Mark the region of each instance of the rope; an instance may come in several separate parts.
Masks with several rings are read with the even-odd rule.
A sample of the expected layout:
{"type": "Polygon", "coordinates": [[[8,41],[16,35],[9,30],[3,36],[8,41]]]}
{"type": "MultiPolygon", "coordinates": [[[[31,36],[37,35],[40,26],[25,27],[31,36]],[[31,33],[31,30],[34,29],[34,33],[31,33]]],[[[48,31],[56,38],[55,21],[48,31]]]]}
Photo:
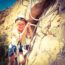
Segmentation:
{"type": "Polygon", "coordinates": [[[34,18],[31,13],[32,5],[32,0],[30,0],[30,13],[29,13],[32,19],[36,21],[39,21],[39,19],[34,18]]]}
{"type": "MultiPolygon", "coordinates": [[[[29,13],[31,17],[34,21],[38,21],[43,20],[41,18],[37,19],[33,17],[31,13],[32,5],[32,0],[30,0],[30,13],[29,13]]],[[[55,8],[46,15],[43,17],[43,19],[48,16],[57,9],[58,9],[58,5],[58,1],[56,1],[57,3],[55,4],[55,8]]],[[[33,7],[34,7],[34,6],[33,5],[33,7]]]]}
{"type": "MultiPolygon", "coordinates": [[[[31,12],[32,4],[32,0],[30,0],[30,15],[33,20],[38,21],[37,25],[33,24],[30,24],[30,25],[35,27],[33,31],[33,32],[30,42],[30,46],[33,39],[35,33],[36,34],[35,32],[37,28],[37,27],[41,27],[39,25],[39,21],[42,21],[40,20],[44,19],[57,10],[59,8],[56,7],[50,11],[47,15],[43,16],[43,18],[35,19],[32,15],[31,12]]],[[[35,37],[34,41],[36,39],[35,37]]],[[[57,5],[56,4],[56,6],[57,6],[57,5]]]]}
{"type": "Polygon", "coordinates": [[[30,15],[33,20],[38,21],[40,20],[35,18],[34,18],[31,13],[31,12],[30,10],[30,15]]]}

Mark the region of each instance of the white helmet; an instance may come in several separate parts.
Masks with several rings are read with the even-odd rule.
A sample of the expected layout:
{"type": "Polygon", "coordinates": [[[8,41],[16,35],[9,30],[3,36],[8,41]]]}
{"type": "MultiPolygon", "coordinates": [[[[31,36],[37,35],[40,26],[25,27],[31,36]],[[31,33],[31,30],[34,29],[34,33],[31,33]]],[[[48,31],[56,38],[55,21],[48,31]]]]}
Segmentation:
{"type": "Polygon", "coordinates": [[[18,15],[16,18],[16,19],[19,18],[25,18],[24,15],[18,15]]]}

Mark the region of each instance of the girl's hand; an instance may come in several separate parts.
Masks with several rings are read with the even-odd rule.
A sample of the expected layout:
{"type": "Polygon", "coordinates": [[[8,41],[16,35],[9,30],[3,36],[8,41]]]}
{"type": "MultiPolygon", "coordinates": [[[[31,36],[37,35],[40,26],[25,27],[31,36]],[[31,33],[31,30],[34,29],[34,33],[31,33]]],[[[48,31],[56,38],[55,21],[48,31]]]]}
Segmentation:
{"type": "Polygon", "coordinates": [[[31,23],[29,21],[26,26],[27,27],[29,27],[31,23]]]}

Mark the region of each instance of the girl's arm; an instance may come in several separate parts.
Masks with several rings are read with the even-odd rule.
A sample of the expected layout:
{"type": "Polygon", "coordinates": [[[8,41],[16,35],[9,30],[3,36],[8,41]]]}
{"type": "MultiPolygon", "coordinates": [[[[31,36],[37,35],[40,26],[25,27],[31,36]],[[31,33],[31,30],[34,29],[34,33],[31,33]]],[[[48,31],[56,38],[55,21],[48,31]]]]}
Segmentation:
{"type": "Polygon", "coordinates": [[[25,40],[26,35],[27,33],[27,29],[29,25],[29,23],[27,23],[23,31],[20,35],[20,36],[19,40],[23,43],[25,40]]]}

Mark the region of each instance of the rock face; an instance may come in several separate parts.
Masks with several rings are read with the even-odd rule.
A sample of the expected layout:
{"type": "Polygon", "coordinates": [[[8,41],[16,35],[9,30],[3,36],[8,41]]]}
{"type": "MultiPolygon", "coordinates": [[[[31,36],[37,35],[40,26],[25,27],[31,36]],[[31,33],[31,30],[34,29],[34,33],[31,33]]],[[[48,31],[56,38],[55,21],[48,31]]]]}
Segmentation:
{"type": "Polygon", "coordinates": [[[29,56],[28,60],[28,64],[26,65],[64,65],[65,64],[64,61],[63,63],[64,59],[62,59],[62,55],[61,54],[63,50],[62,49],[64,46],[64,42],[65,38],[64,33],[65,32],[64,29],[65,26],[64,25],[65,21],[64,23],[65,20],[62,16],[57,13],[57,10],[53,12],[50,11],[53,10],[54,9],[54,5],[53,7],[50,7],[46,13],[45,15],[46,15],[50,12],[51,12],[51,14],[44,18],[42,15],[42,19],[43,20],[39,21],[39,25],[38,25],[36,33],[35,38],[32,42],[31,45],[34,45],[32,50],[29,56]],[[56,64],[54,63],[52,62],[56,62],[56,64]]]}
{"type": "Polygon", "coordinates": [[[7,11],[3,11],[1,12],[0,13],[0,24],[2,24],[4,22],[5,18],[8,14],[8,12],[7,11]]]}
{"type": "MultiPolygon", "coordinates": [[[[65,65],[63,60],[64,59],[60,57],[60,59],[57,59],[58,56],[59,58],[59,54],[61,57],[61,54],[63,50],[62,50],[64,46],[65,34],[64,36],[65,32],[65,17],[64,17],[57,13],[57,10],[51,13],[51,14],[44,18],[44,16],[42,16],[42,20],[39,21],[39,25],[38,25],[36,33],[33,40],[32,39],[31,45],[33,45],[32,51],[31,52],[29,56],[28,57],[28,61],[27,65],[55,65],[57,64],[57,65],[62,65],[63,62],[63,65],[65,65]],[[55,64],[54,64],[55,60],[57,60],[55,64]]],[[[23,16],[27,19],[29,18],[27,18],[29,14],[28,8],[29,10],[28,5],[30,4],[28,4],[29,2],[28,1],[24,1],[22,6],[22,3],[18,0],[17,1],[17,3],[9,10],[9,14],[8,12],[5,16],[7,17],[5,19],[4,25],[3,23],[0,27],[0,33],[2,34],[4,31],[7,35],[8,33],[8,38],[9,42],[11,41],[11,37],[12,31],[16,17],[19,15],[25,15],[23,16]],[[7,15],[8,14],[8,16],[6,16],[7,15]]],[[[51,6],[47,11],[45,15],[46,15],[54,9],[55,8],[51,6]]],[[[4,17],[4,14],[3,15],[4,17]]]]}

